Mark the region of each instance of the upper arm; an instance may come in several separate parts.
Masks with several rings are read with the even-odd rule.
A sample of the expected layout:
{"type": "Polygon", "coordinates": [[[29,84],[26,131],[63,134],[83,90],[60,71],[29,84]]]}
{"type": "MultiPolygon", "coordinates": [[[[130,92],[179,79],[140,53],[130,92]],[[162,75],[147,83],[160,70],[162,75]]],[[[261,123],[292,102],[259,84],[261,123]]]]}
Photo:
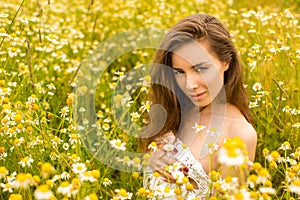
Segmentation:
{"type": "MultiPolygon", "coordinates": [[[[253,162],[255,157],[256,148],[257,142],[257,134],[255,130],[252,125],[246,122],[241,122],[241,121],[237,123],[233,123],[230,127],[230,134],[226,135],[230,138],[237,137],[244,141],[248,155],[249,160],[253,162]]],[[[220,170],[223,178],[224,178],[229,175],[233,176],[232,175],[237,173],[236,168],[229,167],[225,165],[220,165],[220,170]]]]}
{"type": "Polygon", "coordinates": [[[257,134],[255,130],[251,124],[247,122],[243,122],[241,123],[236,123],[232,126],[231,126],[230,130],[233,137],[237,137],[241,138],[244,142],[246,146],[246,148],[248,152],[248,156],[250,161],[254,161],[256,149],[257,141],[257,134]]]}

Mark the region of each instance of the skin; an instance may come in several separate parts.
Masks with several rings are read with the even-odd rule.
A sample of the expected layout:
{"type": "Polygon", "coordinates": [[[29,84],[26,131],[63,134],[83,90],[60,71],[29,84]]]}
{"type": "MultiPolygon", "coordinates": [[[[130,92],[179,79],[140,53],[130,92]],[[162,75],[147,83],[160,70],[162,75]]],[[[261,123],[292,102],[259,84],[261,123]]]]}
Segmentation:
{"type": "MultiPolygon", "coordinates": [[[[220,165],[217,161],[217,156],[218,152],[214,153],[212,157],[212,165],[210,166],[210,159],[208,153],[204,156],[200,157],[199,153],[205,141],[206,135],[206,129],[196,134],[192,127],[196,123],[203,125],[208,128],[216,128],[221,133],[216,142],[220,148],[226,138],[239,137],[245,142],[250,162],[254,160],[257,141],[257,136],[256,132],[252,126],[245,118],[238,108],[231,104],[227,103],[223,104],[217,103],[216,98],[223,86],[224,78],[224,73],[229,67],[228,63],[220,61],[214,53],[210,50],[208,42],[204,40],[193,43],[188,43],[177,50],[172,57],[172,64],[177,84],[181,89],[193,102],[194,106],[186,109],[182,116],[183,121],[178,134],[179,138],[185,143],[188,144],[191,151],[195,157],[202,165],[204,170],[207,174],[212,170],[220,170],[223,176],[233,175],[232,168],[228,168],[220,165]]],[[[150,164],[169,180],[174,180],[174,178],[162,170],[163,166],[172,164],[175,160],[165,156],[163,150],[155,151],[153,156],[160,161],[155,163],[150,164]]]]}

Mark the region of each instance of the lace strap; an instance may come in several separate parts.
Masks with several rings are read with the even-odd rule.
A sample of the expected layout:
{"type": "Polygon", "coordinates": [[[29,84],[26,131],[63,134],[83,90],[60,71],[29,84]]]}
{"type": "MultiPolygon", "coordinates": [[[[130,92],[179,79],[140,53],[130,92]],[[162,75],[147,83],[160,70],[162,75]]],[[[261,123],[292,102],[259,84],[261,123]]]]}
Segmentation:
{"type": "MultiPolygon", "coordinates": [[[[209,178],[207,174],[205,173],[201,164],[194,156],[188,148],[184,149],[180,149],[177,154],[174,155],[175,160],[176,159],[183,164],[189,169],[188,176],[190,178],[194,180],[197,185],[198,189],[196,190],[199,192],[205,193],[208,189],[209,178]]],[[[182,146],[182,142],[178,140],[177,141],[175,145],[175,146],[179,148],[182,146]]]]}

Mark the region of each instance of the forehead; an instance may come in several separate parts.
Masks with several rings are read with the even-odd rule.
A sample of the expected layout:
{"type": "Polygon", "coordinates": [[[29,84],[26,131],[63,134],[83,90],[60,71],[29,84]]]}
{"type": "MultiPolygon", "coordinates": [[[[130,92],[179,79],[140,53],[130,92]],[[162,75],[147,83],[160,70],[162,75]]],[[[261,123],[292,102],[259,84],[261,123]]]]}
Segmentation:
{"type": "Polygon", "coordinates": [[[172,64],[176,66],[176,63],[187,63],[191,65],[195,65],[201,63],[211,63],[213,55],[210,53],[208,44],[206,41],[202,41],[198,42],[197,41],[193,41],[183,45],[173,52],[172,59],[172,64]]]}

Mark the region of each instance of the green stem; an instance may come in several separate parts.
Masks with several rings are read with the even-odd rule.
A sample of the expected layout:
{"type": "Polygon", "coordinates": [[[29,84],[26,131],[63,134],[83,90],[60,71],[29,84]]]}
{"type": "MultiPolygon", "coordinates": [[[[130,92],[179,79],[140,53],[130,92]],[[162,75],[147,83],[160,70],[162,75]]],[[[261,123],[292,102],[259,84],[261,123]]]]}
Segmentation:
{"type": "MultiPolygon", "coordinates": [[[[13,25],[18,14],[25,1],[26,0],[22,0],[22,1],[19,7],[12,20],[7,30],[8,33],[10,33],[12,25],[13,25]]],[[[0,43],[0,47],[1,47],[4,41],[5,37],[4,36],[0,43]]]]}

